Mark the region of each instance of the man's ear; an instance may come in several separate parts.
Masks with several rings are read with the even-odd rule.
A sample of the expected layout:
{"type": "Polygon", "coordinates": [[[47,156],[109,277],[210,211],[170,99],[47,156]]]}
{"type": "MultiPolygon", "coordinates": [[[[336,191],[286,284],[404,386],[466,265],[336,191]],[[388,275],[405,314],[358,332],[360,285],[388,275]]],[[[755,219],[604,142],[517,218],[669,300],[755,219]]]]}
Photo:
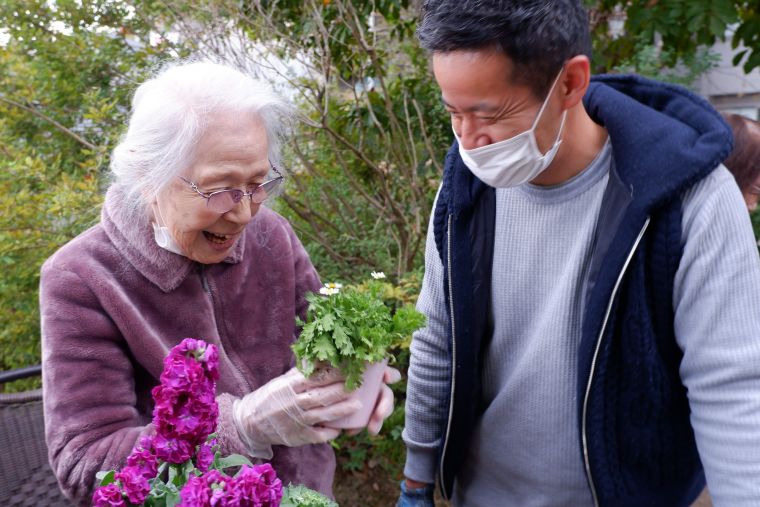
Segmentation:
{"type": "Polygon", "coordinates": [[[571,109],[582,101],[590,83],[590,62],[587,56],[583,55],[577,55],[566,62],[564,66],[564,74],[561,80],[562,99],[563,109],[571,109]]]}

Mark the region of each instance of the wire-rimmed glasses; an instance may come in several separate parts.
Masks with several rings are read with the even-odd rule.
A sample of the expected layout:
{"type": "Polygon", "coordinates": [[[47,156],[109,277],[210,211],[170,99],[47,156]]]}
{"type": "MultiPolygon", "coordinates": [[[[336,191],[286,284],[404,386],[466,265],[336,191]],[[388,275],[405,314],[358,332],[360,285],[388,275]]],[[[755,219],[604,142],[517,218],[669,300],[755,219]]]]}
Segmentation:
{"type": "Polygon", "coordinates": [[[246,192],[242,190],[233,188],[211,192],[205,192],[199,189],[197,184],[181,176],[178,177],[188,184],[192,189],[206,200],[208,209],[221,214],[226,213],[231,210],[245,197],[249,197],[253,203],[260,204],[276,193],[282,182],[284,177],[276,167],[272,166],[272,170],[276,173],[276,177],[269,180],[252,188],[246,192]]]}

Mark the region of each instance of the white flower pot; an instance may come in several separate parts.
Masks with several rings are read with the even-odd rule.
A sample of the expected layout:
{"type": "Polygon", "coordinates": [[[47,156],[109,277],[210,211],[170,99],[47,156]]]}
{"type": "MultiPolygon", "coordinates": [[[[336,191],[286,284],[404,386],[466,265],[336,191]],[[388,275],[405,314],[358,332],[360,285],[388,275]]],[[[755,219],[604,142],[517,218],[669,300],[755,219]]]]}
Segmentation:
{"type": "Polygon", "coordinates": [[[361,410],[351,415],[332,421],[324,423],[324,426],[337,429],[360,429],[366,427],[374,410],[382,384],[382,381],[388,359],[375,363],[368,363],[363,374],[361,386],[352,392],[350,399],[359,399],[362,404],[361,410]]]}

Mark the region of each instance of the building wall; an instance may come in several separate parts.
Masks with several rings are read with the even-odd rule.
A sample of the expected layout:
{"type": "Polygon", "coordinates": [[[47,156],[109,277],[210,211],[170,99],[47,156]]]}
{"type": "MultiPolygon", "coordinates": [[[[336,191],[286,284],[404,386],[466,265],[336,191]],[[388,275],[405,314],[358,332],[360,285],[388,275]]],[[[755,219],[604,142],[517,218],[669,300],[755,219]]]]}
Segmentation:
{"type": "Polygon", "coordinates": [[[707,74],[701,77],[697,85],[698,92],[708,99],[719,111],[740,114],[756,120],[760,120],[760,69],[754,69],[750,74],[745,74],[740,66],[734,66],[732,62],[733,56],[743,48],[732,49],[730,43],[733,33],[729,32],[727,36],[728,41],[714,45],[712,51],[718,54],[721,58],[717,67],[707,74]]]}

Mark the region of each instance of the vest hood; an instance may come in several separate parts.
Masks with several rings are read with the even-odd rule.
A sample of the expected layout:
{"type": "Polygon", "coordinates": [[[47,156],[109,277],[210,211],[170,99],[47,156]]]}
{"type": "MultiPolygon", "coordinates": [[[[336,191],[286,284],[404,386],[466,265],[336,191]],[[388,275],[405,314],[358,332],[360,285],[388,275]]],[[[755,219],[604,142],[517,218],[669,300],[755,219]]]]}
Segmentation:
{"type": "Polygon", "coordinates": [[[715,109],[702,98],[680,86],[658,82],[634,75],[601,75],[593,77],[583,102],[592,119],[606,128],[610,136],[615,164],[620,181],[629,188],[634,205],[647,209],[660,205],[685,190],[715,169],[729,154],[733,146],[733,139],[730,128],[715,109]]]}

